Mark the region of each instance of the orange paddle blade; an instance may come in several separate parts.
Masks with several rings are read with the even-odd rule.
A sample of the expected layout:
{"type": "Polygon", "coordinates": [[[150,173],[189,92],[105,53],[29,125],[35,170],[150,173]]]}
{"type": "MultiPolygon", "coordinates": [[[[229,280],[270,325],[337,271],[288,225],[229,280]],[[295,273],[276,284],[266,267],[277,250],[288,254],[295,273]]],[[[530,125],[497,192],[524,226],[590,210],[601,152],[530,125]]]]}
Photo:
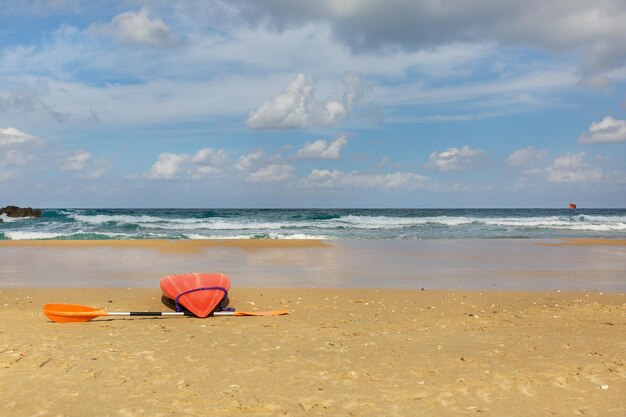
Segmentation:
{"type": "Polygon", "coordinates": [[[43,312],[51,321],[58,322],[84,322],[89,321],[96,317],[102,316],[106,316],[107,312],[93,308],[79,305],[69,304],[45,304],[43,307],[43,312]]]}
{"type": "Polygon", "coordinates": [[[274,310],[272,311],[256,311],[252,312],[240,311],[235,311],[233,315],[236,316],[271,316],[284,315],[289,314],[289,310],[274,310]]]}

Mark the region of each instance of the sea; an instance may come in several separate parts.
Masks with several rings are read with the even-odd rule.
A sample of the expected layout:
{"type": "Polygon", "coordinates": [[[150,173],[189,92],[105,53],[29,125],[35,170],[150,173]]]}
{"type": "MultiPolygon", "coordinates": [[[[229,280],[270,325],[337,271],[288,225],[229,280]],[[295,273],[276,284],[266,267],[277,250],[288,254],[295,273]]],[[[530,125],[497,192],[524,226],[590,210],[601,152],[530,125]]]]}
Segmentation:
{"type": "Polygon", "coordinates": [[[381,239],[400,240],[423,239],[600,238],[626,238],[626,209],[95,209],[56,208],[44,209],[41,218],[9,218],[5,215],[0,216],[0,240],[51,239],[55,240],[144,239],[297,239],[370,240],[381,239]]]}

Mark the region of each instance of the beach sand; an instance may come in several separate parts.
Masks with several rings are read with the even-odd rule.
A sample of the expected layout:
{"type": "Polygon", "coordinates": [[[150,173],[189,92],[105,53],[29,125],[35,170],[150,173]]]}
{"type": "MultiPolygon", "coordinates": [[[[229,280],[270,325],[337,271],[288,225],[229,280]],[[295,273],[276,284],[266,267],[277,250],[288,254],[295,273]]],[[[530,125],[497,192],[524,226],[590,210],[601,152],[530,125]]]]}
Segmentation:
{"type": "Polygon", "coordinates": [[[442,289],[482,289],[530,291],[539,290],[583,290],[626,291],[626,241],[604,239],[564,240],[506,239],[473,240],[469,239],[444,239],[440,240],[354,240],[332,241],[300,240],[185,240],[171,241],[163,240],[35,241],[0,241],[0,287],[31,288],[66,287],[136,287],[157,288],[159,278],[170,274],[190,272],[222,272],[230,276],[237,287],[367,288],[442,289]]]}
{"type": "Polygon", "coordinates": [[[0,292],[0,416],[332,416],[447,416],[470,415],[514,416],[626,416],[626,305],[623,245],[541,246],[544,242],[512,243],[492,265],[483,261],[499,254],[489,242],[429,242],[427,251],[417,253],[414,246],[391,243],[336,243],[271,247],[258,242],[255,247],[207,245],[200,251],[165,251],[141,246],[96,247],[84,242],[65,247],[8,245],[0,247],[2,278],[0,292]],[[231,305],[240,310],[290,309],[290,315],[275,317],[147,318],[99,318],[87,323],[53,324],[42,313],[42,304],[55,302],[81,304],[113,311],[167,311],[158,288],[159,272],[201,265],[205,258],[227,267],[245,272],[263,266],[276,271],[277,281],[262,278],[260,288],[252,288],[250,277],[241,286],[238,274],[219,268],[232,276],[231,305]],[[524,276],[532,277],[523,288],[534,286],[542,278],[566,288],[579,288],[581,278],[566,265],[571,261],[587,273],[587,291],[549,289],[519,290],[514,282],[524,276]],[[353,288],[357,278],[346,274],[351,262],[369,258],[382,247],[388,250],[364,265],[353,264],[368,284],[398,286],[405,289],[353,288]],[[312,288],[307,277],[315,272],[342,277],[335,288],[312,288]],[[61,271],[77,277],[91,268],[93,273],[73,288],[52,285],[61,271]],[[446,288],[420,290],[421,284],[435,282],[446,288]],[[290,276],[299,288],[279,288],[290,276]],[[449,268],[450,253],[461,256],[454,268],[449,268]],[[373,279],[386,266],[390,279],[373,279]],[[400,260],[397,266],[389,263],[396,255],[400,260]],[[245,262],[245,268],[237,269],[236,261],[245,262]],[[48,270],[44,277],[30,276],[48,270]],[[19,288],[20,273],[26,285],[19,288]]]}
{"type": "Polygon", "coordinates": [[[282,416],[451,416],[455,415],[542,416],[553,415],[626,416],[626,307],[624,294],[536,292],[479,292],[331,289],[233,289],[231,304],[242,310],[289,308],[291,315],[276,317],[152,318],[99,318],[87,323],[65,324],[49,323],[40,310],[46,302],[80,303],[110,310],[165,310],[159,289],[2,289],[0,295],[0,415],[5,416],[282,416]]]}

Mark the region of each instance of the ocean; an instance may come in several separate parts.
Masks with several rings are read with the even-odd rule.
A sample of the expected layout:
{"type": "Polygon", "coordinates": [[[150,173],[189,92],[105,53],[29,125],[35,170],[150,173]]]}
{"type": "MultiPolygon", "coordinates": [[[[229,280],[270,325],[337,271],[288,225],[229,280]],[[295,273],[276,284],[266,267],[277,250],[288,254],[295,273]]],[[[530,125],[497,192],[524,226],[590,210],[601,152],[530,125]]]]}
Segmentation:
{"type": "Polygon", "coordinates": [[[0,217],[0,240],[49,239],[223,239],[313,239],[364,240],[383,239],[400,240],[423,239],[574,238],[626,238],[626,209],[60,209],[44,209],[41,217],[14,219],[4,216],[0,217]]]}

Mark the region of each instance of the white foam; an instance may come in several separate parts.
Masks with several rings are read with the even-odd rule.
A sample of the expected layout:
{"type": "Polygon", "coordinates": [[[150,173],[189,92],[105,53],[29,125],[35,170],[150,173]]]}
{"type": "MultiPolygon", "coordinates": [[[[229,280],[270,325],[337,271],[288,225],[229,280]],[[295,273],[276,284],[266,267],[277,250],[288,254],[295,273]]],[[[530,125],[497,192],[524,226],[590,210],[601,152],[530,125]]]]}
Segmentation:
{"type": "MultiPolygon", "coordinates": [[[[257,238],[258,234],[240,235],[209,235],[193,234],[184,235],[189,239],[198,240],[210,239],[213,240],[242,240],[253,239],[257,238]]],[[[321,235],[295,234],[290,235],[277,233],[269,233],[269,239],[283,239],[287,240],[291,239],[308,240],[324,240],[331,239],[327,236],[321,235]]]]}
{"type": "Polygon", "coordinates": [[[593,222],[597,222],[622,223],[626,223],[626,216],[608,216],[586,215],[582,215],[580,216],[586,220],[588,220],[593,222]]]}
{"type": "Polygon", "coordinates": [[[186,234],[185,237],[189,239],[196,240],[201,240],[212,239],[221,240],[238,239],[242,240],[243,239],[249,239],[253,236],[249,235],[239,235],[227,236],[213,235],[191,234],[186,234]]]}
{"type": "Polygon", "coordinates": [[[473,223],[475,219],[460,217],[435,217],[413,218],[374,216],[345,216],[338,219],[307,221],[263,222],[244,220],[228,220],[223,218],[203,219],[195,219],[195,221],[168,221],[161,223],[136,223],[141,227],[150,229],[177,230],[263,230],[299,229],[307,228],[314,229],[336,229],[341,227],[355,229],[394,229],[410,227],[432,223],[436,223],[451,226],[473,223]]]}
{"type": "Polygon", "coordinates": [[[67,234],[61,233],[40,232],[22,231],[3,231],[4,235],[11,240],[30,240],[51,239],[55,239],[63,236],[67,236],[67,234]]]}
{"type": "MultiPolygon", "coordinates": [[[[237,221],[211,220],[203,219],[203,221],[197,221],[192,223],[186,222],[171,222],[155,224],[147,223],[137,223],[140,227],[147,228],[167,230],[197,230],[201,229],[212,230],[274,230],[286,227],[303,227],[303,223],[256,222],[248,221],[237,221]]],[[[315,227],[315,223],[307,223],[311,227],[315,227]]]]}
{"type": "Polygon", "coordinates": [[[329,239],[329,237],[321,235],[312,235],[297,233],[289,235],[278,233],[271,233],[269,234],[271,239],[292,239],[315,240],[320,240],[329,239]]]}
{"type": "Polygon", "coordinates": [[[560,226],[556,226],[553,228],[561,229],[565,229],[581,231],[619,231],[626,230],[626,224],[608,225],[596,225],[590,224],[588,225],[582,225],[560,226]]]}
{"type": "Polygon", "coordinates": [[[617,231],[626,230],[626,218],[622,217],[600,216],[575,216],[571,218],[554,216],[511,218],[467,217],[463,216],[451,217],[447,216],[425,217],[412,217],[356,216],[352,215],[330,220],[325,224],[317,224],[312,227],[325,228],[330,226],[335,227],[341,224],[354,229],[397,229],[430,224],[434,225],[453,226],[468,225],[473,223],[494,226],[500,226],[522,228],[566,229],[584,231],[617,231]]]}
{"type": "Polygon", "coordinates": [[[142,223],[149,223],[166,222],[171,220],[158,217],[144,215],[142,216],[111,215],[90,215],[70,214],[67,216],[77,221],[94,225],[99,225],[110,222],[131,224],[142,223]]]}
{"type": "Polygon", "coordinates": [[[32,217],[9,217],[6,213],[2,213],[1,215],[0,213],[0,219],[5,223],[10,223],[22,221],[28,219],[32,219],[32,217]]]}
{"type": "Polygon", "coordinates": [[[329,220],[329,224],[341,224],[341,223],[350,225],[350,227],[360,229],[395,229],[430,224],[440,224],[450,226],[454,226],[464,224],[470,224],[478,219],[463,217],[451,217],[447,216],[427,217],[397,217],[375,216],[358,216],[350,215],[348,216],[343,216],[338,219],[333,219],[329,220]]]}
{"type": "Polygon", "coordinates": [[[588,222],[589,218],[579,217],[573,217],[571,220],[566,218],[553,216],[554,217],[517,218],[496,218],[482,219],[481,222],[487,225],[517,227],[530,227],[548,229],[587,231],[615,231],[626,230],[626,222],[616,221],[611,221],[612,219],[605,216],[597,216],[593,222],[588,222]]]}
{"type": "MultiPolygon", "coordinates": [[[[95,232],[91,232],[77,231],[65,233],[45,232],[21,231],[3,231],[4,235],[11,240],[36,240],[66,238],[80,239],[81,237],[93,235],[105,236],[112,239],[133,239],[137,238],[137,235],[125,233],[105,232],[101,231],[95,232]]],[[[152,238],[161,238],[166,239],[169,237],[150,233],[143,234],[152,238]]]]}

